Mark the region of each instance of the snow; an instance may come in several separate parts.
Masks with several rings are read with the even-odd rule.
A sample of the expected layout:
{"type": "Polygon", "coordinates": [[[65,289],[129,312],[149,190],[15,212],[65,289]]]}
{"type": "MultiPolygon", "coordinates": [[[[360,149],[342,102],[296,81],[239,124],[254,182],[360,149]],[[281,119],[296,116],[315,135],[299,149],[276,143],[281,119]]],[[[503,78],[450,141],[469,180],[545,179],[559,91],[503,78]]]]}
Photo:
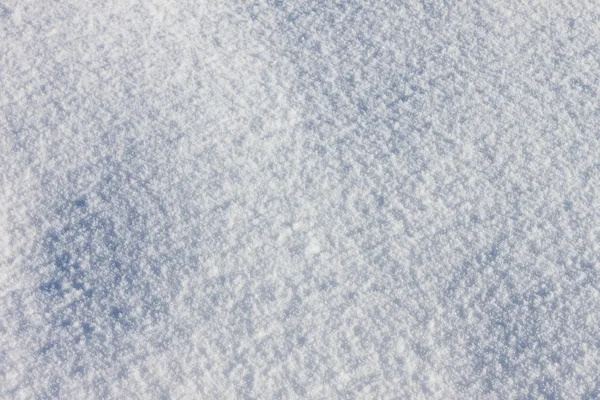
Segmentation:
{"type": "Polygon", "coordinates": [[[471,2],[393,1],[296,2],[290,1],[66,1],[4,0],[0,5],[0,398],[591,398],[600,397],[600,199],[600,105],[600,12],[594,1],[529,2],[480,0],[471,2]]]}

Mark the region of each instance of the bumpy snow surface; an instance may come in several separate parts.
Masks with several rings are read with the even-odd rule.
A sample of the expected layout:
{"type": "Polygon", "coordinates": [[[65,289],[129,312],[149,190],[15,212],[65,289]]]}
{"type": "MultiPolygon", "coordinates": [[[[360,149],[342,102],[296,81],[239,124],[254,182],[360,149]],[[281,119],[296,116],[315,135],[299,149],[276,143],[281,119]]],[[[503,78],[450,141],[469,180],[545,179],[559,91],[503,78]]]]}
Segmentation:
{"type": "Polygon", "coordinates": [[[1,0],[0,17],[0,398],[83,399],[292,398],[335,399],[600,398],[600,5],[594,1],[483,0],[473,1],[300,1],[118,0],[84,1],[1,0]]]}

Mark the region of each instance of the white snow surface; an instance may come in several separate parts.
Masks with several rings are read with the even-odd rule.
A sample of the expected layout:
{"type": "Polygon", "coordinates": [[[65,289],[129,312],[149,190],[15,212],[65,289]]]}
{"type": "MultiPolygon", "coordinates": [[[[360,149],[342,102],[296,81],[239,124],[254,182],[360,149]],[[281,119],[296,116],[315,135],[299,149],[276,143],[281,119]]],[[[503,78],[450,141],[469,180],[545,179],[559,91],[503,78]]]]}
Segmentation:
{"type": "Polygon", "coordinates": [[[592,0],[373,1],[87,0],[0,0],[0,398],[13,399],[294,399],[517,399],[600,399],[600,5],[592,0]]]}

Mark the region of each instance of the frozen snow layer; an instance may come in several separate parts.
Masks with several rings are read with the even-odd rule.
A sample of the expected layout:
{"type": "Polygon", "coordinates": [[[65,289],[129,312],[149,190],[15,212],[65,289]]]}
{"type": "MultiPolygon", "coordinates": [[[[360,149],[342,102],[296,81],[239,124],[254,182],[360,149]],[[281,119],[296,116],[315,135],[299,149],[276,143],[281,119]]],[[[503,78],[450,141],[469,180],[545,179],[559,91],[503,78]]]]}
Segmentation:
{"type": "Polygon", "coordinates": [[[593,1],[345,1],[341,2],[139,1],[4,1],[0,5],[0,398],[18,398],[588,398],[600,398],[600,101],[600,9],[593,1]]]}

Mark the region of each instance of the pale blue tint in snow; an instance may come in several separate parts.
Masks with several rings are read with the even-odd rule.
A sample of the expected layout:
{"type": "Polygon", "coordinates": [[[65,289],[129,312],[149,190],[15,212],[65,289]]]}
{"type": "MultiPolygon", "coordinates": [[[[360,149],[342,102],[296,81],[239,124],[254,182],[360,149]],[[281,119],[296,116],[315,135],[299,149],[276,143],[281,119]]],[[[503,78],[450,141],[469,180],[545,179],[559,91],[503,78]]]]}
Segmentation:
{"type": "Polygon", "coordinates": [[[600,9],[594,1],[256,1],[73,1],[5,0],[0,3],[0,398],[207,398],[338,398],[433,399],[500,398],[594,399],[600,397],[600,97],[600,9]]]}

